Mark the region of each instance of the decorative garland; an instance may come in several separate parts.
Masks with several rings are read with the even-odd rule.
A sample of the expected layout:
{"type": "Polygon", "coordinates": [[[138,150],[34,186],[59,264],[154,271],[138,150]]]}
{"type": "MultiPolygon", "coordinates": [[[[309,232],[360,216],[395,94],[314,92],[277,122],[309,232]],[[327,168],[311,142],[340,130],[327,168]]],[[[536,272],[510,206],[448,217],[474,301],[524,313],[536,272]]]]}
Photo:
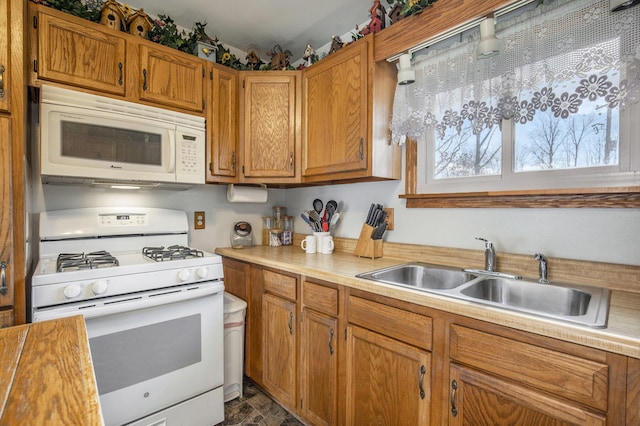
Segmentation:
{"type": "MultiPolygon", "coordinates": [[[[289,50],[283,50],[278,44],[266,54],[273,60],[267,64],[262,63],[257,52],[247,52],[247,63],[242,62],[226,48],[221,43],[217,37],[211,38],[205,32],[206,23],[196,22],[191,32],[180,31],[171,17],[166,15],[158,15],[157,19],[152,20],[148,36],[151,41],[197,56],[197,44],[201,42],[211,45],[213,49],[217,51],[216,62],[223,65],[239,70],[264,70],[281,69],[294,70],[289,62],[292,54],[289,50]]],[[[100,21],[103,5],[108,0],[31,0],[32,2],[53,8],[96,23],[100,21]]],[[[416,15],[438,0],[388,0],[388,5],[394,5],[389,11],[389,17],[391,24],[409,15],[416,15]]],[[[371,10],[372,14],[372,22],[359,30],[357,25],[351,34],[353,42],[367,34],[378,31],[384,27],[385,16],[386,10],[379,4],[381,0],[374,0],[374,6],[371,10]],[[374,9],[380,11],[374,14],[374,9]]],[[[311,47],[307,46],[303,62],[298,69],[307,67],[320,60],[311,47]]],[[[135,11],[128,5],[115,2],[125,18],[133,15],[135,11]]],[[[333,36],[330,54],[335,52],[348,43],[343,43],[338,36],[333,36]]],[[[126,25],[121,30],[126,32],[126,25]]]]}

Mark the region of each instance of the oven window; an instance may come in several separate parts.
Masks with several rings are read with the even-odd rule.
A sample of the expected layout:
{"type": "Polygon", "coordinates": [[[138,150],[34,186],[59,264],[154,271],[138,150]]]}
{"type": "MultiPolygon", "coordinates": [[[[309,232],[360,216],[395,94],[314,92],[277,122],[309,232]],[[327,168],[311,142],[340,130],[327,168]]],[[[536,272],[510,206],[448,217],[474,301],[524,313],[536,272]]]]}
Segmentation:
{"type": "Polygon", "coordinates": [[[93,160],[118,162],[151,165],[162,165],[162,143],[160,134],[98,125],[78,122],[61,121],[62,156],[69,157],[74,157],[93,160]]]}
{"type": "Polygon", "coordinates": [[[201,315],[198,314],[118,332],[89,339],[92,358],[97,381],[99,394],[102,395],[178,370],[201,361],[201,315]]]}

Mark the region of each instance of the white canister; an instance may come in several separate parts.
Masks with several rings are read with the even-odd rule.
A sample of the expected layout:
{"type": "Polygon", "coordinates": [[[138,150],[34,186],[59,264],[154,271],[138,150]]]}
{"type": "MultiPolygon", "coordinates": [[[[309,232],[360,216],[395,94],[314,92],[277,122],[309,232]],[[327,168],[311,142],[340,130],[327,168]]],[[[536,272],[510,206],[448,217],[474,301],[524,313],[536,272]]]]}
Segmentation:
{"type": "Polygon", "coordinates": [[[322,239],[327,236],[330,236],[330,232],[314,232],[313,234],[316,238],[316,243],[317,251],[320,252],[321,252],[322,243],[322,239]]]}
{"type": "Polygon", "coordinates": [[[312,235],[307,235],[301,242],[301,247],[307,254],[311,254],[316,253],[317,249],[317,240],[316,236],[312,235]]]}

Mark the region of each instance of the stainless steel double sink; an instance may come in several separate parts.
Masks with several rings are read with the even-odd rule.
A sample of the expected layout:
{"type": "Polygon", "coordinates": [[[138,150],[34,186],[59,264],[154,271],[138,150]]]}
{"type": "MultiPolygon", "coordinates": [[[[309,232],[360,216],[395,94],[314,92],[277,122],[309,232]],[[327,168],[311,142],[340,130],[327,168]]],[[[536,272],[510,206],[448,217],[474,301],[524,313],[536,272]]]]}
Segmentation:
{"type": "Polygon", "coordinates": [[[595,328],[603,328],[607,325],[610,297],[610,289],[589,286],[560,283],[540,283],[535,281],[488,275],[418,262],[412,262],[359,274],[357,277],[427,292],[434,293],[481,304],[572,323],[595,328]]]}

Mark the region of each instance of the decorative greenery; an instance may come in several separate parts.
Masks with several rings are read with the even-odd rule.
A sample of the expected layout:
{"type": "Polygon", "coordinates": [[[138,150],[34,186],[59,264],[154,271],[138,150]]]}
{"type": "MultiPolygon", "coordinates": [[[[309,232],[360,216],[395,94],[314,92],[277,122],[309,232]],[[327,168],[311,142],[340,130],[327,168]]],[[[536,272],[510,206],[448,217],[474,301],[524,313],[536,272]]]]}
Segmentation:
{"type": "Polygon", "coordinates": [[[71,14],[94,22],[98,22],[100,18],[100,13],[102,5],[102,0],[88,0],[84,1],[78,0],[32,0],[33,2],[54,8],[63,12],[71,14]]]}
{"type": "Polygon", "coordinates": [[[391,5],[397,2],[398,4],[402,5],[401,14],[405,16],[414,15],[420,14],[423,10],[437,1],[438,0],[389,0],[387,4],[391,5]]]}

